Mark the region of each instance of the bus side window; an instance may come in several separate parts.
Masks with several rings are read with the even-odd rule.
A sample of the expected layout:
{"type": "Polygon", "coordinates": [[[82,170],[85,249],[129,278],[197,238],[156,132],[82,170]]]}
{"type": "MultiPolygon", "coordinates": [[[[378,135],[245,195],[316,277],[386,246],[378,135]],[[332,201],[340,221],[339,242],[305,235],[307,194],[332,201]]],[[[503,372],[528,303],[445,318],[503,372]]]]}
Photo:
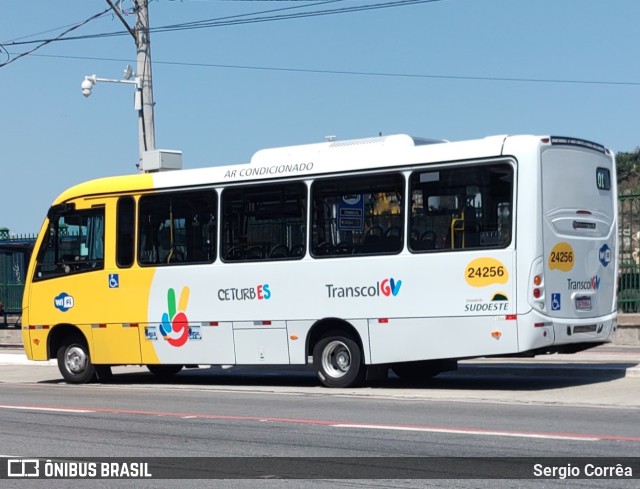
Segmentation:
{"type": "Polygon", "coordinates": [[[128,196],[119,198],[117,205],[116,230],[116,262],[119,267],[125,268],[133,265],[134,257],[134,236],[135,214],[135,203],[132,197],[128,196]]]}
{"type": "Polygon", "coordinates": [[[211,263],[216,259],[216,236],[217,193],[213,190],[199,190],[164,193],[153,195],[142,196],[139,203],[138,246],[138,260],[141,265],[177,265],[191,263],[211,263]]]}
{"type": "Polygon", "coordinates": [[[307,187],[303,182],[275,184],[262,186],[230,187],[224,190],[222,194],[222,257],[224,261],[235,262],[249,261],[299,259],[303,257],[305,252],[306,232],[305,222],[306,218],[307,187]]]}
{"type": "Polygon", "coordinates": [[[509,245],[511,233],[511,220],[509,210],[512,204],[513,184],[513,167],[508,162],[492,162],[461,167],[436,169],[426,168],[413,172],[410,178],[410,191],[412,198],[411,212],[409,218],[411,237],[409,248],[412,252],[424,252],[487,248],[501,248],[509,245]]]}
{"type": "Polygon", "coordinates": [[[404,177],[399,173],[386,173],[354,177],[317,179],[312,186],[312,226],[314,230],[311,246],[312,254],[316,257],[336,257],[340,256],[400,253],[403,247],[404,233],[404,177]]]}

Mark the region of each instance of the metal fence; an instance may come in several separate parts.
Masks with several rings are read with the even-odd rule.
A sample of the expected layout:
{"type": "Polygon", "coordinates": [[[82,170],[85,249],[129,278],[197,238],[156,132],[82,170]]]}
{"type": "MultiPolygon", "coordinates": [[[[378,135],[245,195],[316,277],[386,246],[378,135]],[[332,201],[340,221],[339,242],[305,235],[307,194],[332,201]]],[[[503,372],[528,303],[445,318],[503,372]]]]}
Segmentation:
{"type": "Polygon", "coordinates": [[[640,312],[640,195],[621,195],[619,199],[619,227],[620,247],[619,251],[620,265],[620,273],[618,281],[618,307],[620,312],[640,312]]]}
{"type": "MultiPolygon", "coordinates": [[[[0,228],[0,301],[4,314],[20,314],[22,306],[22,298],[24,290],[25,277],[29,260],[37,235],[9,235],[7,228],[0,228]]],[[[6,318],[0,314],[0,324],[4,323],[6,318]]]]}

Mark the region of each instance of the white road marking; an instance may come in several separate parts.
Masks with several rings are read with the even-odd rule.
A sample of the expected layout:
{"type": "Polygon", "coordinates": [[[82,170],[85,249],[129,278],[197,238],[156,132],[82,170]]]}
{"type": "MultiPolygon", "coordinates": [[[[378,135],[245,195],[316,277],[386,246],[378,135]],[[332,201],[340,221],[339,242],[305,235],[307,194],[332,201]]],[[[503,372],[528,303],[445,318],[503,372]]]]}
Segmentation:
{"type": "Polygon", "coordinates": [[[8,405],[0,405],[0,409],[28,410],[36,411],[53,412],[81,413],[96,413],[94,411],[83,409],[58,408],[46,407],[20,406],[8,405]]]}
{"type": "Polygon", "coordinates": [[[590,436],[568,435],[548,433],[531,433],[519,432],[479,430],[420,427],[408,427],[385,425],[371,425],[349,424],[336,424],[332,427],[342,428],[390,430],[403,431],[425,432],[458,434],[488,436],[495,436],[516,437],[563,440],[592,441],[599,441],[600,438],[590,436]]]}

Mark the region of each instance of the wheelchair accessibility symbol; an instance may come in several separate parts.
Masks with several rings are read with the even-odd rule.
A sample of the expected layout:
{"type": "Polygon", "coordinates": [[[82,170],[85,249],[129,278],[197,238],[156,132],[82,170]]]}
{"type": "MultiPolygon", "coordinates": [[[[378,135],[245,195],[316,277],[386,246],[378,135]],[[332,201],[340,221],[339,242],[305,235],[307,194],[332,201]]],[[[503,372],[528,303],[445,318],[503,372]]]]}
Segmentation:
{"type": "Polygon", "coordinates": [[[551,296],[551,307],[552,311],[559,311],[561,308],[561,294],[559,293],[552,293],[551,296]]]}
{"type": "Polygon", "coordinates": [[[119,288],[119,274],[109,274],[109,288],[119,288]]]}

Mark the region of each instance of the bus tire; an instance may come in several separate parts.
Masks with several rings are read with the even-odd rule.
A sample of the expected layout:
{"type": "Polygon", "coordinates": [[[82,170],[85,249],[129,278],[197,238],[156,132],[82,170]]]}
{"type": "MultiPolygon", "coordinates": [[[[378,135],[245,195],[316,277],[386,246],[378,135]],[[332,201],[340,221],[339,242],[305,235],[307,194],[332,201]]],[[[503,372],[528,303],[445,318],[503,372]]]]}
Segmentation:
{"type": "Polygon", "coordinates": [[[180,372],[183,368],[183,365],[164,365],[150,364],[152,365],[147,365],[147,369],[153,374],[157,377],[165,379],[173,376],[180,372]]]}
{"type": "Polygon", "coordinates": [[[350,338],[339,333],[332,333],[319,340],[313,351],[313,365],[317,375],[322,384],[327,387],[340,388],[355,386],[362,384],[366,375],[366,371],[363,361],[363,357],[361,349],[355,341],[350,338]]]}
{"type": "Polygon", "coordinates": [[[88,346],[85,341],[76,337],[72,337],[60,346],[57,352],[57,359],[58,367],[64,379],[71,383],[78,384],[90,382],[96,379],[96,375],[95,366],[91,363],[88,346]]]}

